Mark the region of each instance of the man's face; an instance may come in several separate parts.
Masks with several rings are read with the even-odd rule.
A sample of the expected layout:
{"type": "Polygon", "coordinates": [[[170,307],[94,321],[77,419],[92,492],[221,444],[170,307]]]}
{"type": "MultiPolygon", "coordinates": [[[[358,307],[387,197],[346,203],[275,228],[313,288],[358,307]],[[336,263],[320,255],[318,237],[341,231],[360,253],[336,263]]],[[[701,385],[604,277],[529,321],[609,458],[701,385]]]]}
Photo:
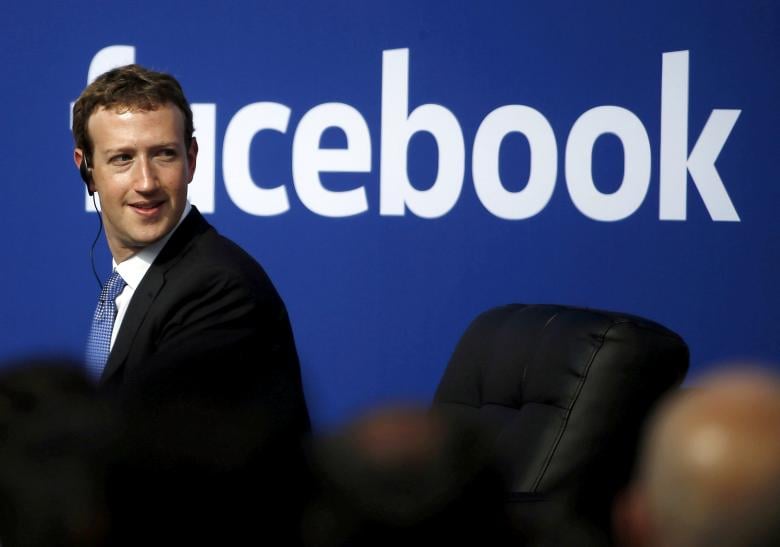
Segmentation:
{"type": "MultiPolygon", "coordinates": [[[[169,102],[151,111],[133,110],[120,112],[102,107],[89,117],[87,127],[93,146],[93,153],[91,158],[92,180],[89,189],[98,193],[109,247],[116,262],[122,262],[148,245],[160,239],[173,229],[180,218],[186,203],[187,187],[194,174],[198,146],[193,138],[190,148],[186,149],[183,132],[184,121],[182,112],[169,102]]],[[[75,149],[74,160],[79,166],[83,154],[83,150],[75,149]]]]}

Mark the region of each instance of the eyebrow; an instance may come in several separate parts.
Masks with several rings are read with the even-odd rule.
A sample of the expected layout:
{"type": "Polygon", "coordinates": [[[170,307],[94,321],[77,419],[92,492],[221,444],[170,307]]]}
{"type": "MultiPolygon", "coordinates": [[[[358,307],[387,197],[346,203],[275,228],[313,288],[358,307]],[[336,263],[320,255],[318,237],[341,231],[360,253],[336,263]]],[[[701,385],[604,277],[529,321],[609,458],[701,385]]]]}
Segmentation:
{"type": "MultiPolygon", "coordinates": [[[[125,153],[137,150],[135,146],[122,146],[114,148],[110,148],[100,151],[107,156],[111,156],[120,153],[125,153]]],[[[148,148],[151,150],[157,150],[167,148],[175,148],[179,145],[178,141],[171,141],[152,145],[148,148]]]]}

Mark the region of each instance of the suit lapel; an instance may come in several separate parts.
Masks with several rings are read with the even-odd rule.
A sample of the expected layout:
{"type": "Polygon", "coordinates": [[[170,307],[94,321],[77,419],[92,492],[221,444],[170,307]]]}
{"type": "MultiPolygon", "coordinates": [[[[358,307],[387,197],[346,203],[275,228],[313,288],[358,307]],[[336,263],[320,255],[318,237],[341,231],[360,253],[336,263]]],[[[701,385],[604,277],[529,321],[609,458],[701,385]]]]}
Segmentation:
{"type": "Polygon", "coordinates": [[[106,383],[110,377],[122,368],[133,346],[135,338],[145,319],[153,303],[163,288],[167,271],[181,259],[199,236],[211,227],[193,205],[187,217],[179,226],[159,254],[143,278],[136,290],[130,302],[116,339],[101,377],[101,383],[106,383]]]}
{"type": "Polygon", "coordinates": [[[155,298],[164,284],[164,274],[152,265],[137,288],[131,300],[105,367],[100,381],[104,382],[116,372],[125,361],[132,346],[135,337],[146,316],[155,298]]]}

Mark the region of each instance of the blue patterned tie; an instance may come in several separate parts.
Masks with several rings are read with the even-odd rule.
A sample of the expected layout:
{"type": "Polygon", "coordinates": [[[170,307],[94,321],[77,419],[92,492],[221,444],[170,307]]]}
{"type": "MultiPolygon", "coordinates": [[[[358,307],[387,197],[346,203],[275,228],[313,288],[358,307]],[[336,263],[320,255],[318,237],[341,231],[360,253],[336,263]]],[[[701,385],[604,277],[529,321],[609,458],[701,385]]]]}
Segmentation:
{"type": "Polygon", "coordinates": [[[87,345],[86,355],[87,373],[95,381],[99,380],[108,358],[114,321],[117,311],[115,299],[125,286],[125,282],[116,270],[114,270],[102,289],[97,307],[95,311],[87,345]]]}

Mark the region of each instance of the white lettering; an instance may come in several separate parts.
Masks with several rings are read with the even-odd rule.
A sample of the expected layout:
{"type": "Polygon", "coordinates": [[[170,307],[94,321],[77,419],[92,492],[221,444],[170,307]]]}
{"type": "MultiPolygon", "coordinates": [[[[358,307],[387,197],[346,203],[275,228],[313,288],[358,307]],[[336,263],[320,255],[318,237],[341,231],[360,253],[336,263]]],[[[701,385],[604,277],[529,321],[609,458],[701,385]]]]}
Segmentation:
{"type": "Polygon", "coordinates": [[[341,103],[325,103],[317,106],[308,111],[298,124],[293,142],[292,157],[293,179],[296,191],[303,204],[311,211],[326,217],[343,217],[359,214],[368,210],[368,206],[365,189],[361,187],[345,191],[330,191],[323,186],[320,176],[321,172],[369,172],[371,168],[371,144],[369,130],[364,118],[356,109],[349,105],[341,103]],[[347,139],[347,146],[342,149],[320,149],[320,140],[324,131],[334,127],[342,129],[347,139]]]}
{"type": "Polygon", "coordinates": [[[738,214],[714,165],[740,114],[741,110],[725,110],[717,109],[712,111],[689,156],[687,156],[688,145],[689,51],[663,53],[662,71],[660,170],[660,195],[659,218],[663,220],[685,220],[687,216],[687,177],[688,171],[711,217],[715,221],[740,221],[738,214]]]}
{"type": "Polygon", "coordinates": [[[499,108],[488,114],[479,127],[475,138],[472,159],[472,174],[476,192],[482,204],[497,217],[509,220],[517,220],[529,218],[540,212],[547,204],[552,196],[557,176],[557,147],[553,130],[546,118],[539,112],[529,107],[521,105],[508,105],[499,108]],[[530,151],[530,171],[527,183],[522,190],[515,192],[507,191],[502,183],[499,172],[499,160],[500,146],[504,138],[511,132],[519,132],[527,138],[530,151]]]}
{"type": "Polygon", "coordinates": [[[108,71],[126,65],[135,63],[135,47],[131,45],[112,45],[104,48],[97,52],[91,61],[89,66],[87,83],[90,84],[99,76],[108,71]]]}
{"type": "Polygon", "coordinates": [[[282,104],[270,102],[259,102],[245,106],[236,113],[230,121],[226,131],[223,146],[223,178],[228,195],[237,207],[249,214],[260,216],[271,216],[285,213],[289,208],[289,201],[285,187],[281,185],[271,188],[261,188],[255,184],[250,171],[250,152],[252,140],[257,133],[264,130],[272,130],[282,133],[286,132],[290,115],[290,109],[282,104]]]}
{"type": "Polygon", "coordinates": [[[565,170],[567,186],[571,197],[577,209],[590,218],[601,221],[614,221],[623,219],[634,213],[642,203],[649,187],[651,171],[651,151],[648,135],[641,121],[631,111],[615,106],[600,106],[587,111],[578,118],[570,132],[566,147],[565,170]],[[593,146],[599,137],[608,133],[616,136],[622,143],[624,155],[624,169],[623,178],[618,190],[609,194],[602,193],[596,188],[592,175],[592,160],[593,146]]]}
{"type": "Polygon", "coordinates": [[[455,116],[445,107],[435,104],[421,105],[408,115],[409,78],[408,73],[408,49],[387,50],[383,53],[381,129],[380,202],[380,214],[403,216],[407,207],[418,216],[426,218],[441,217],[451,210],[460,196],[465,168],[465,147],[461,128],[455,116]],[[438,149],[438,160],[437,175],[431,188],[421,191],[414,187],[408,178],[407,157],[409,141],[414,134],[421,131],[429,132],[434,138],[438,149]]]}
{"type": "MultiPolygon", "coordinates": [[[[379,186],[379,214],[387,216],[404,216],[407,210],[419,217],[433,219],[447,214],[456,204],[463,188],[466,153],[462,128],[455,114],[441,104],[423,104],[409,110],[409,49],[384,50],[382,62],[379,186]],[[410,179],[408,160],[410,142],[417,133],[429,133],[436,145],[436,169],[433,183],[425,189],[417,189],[410,179]]],[[[565,148],[564,177],[572,202],[581,213],[597,221],[618,221],[631,215],[644,203],[651,179],[651,147],[645,126],[633,112],[617,106],[600,106],[583,113],[572,126],[565,148]],[[624,168],[618,190],[606,194],[597,188],[593,173],[593,150],[597,140],[608,133],[618,138],[623,148],[624,168]]],[[[537,215],[549,204],[557,181],[558,148],[553,128],[542,113],[526,105],[515,104],[497,107],[483,119],[475,135],[472,153],[472,178],[477,198],[490,213],[505,220],[523,220],[537,215]],[[519,191],[509,191],[500,177],[501,144],[510,133],[520,133],[528,141],[530,165],[527,181],[519,191]]],[[[733,109],[713,109],[691,150],[688,146],[689,90],[689,51],[663,53],[661,88],[659,196],[660,220],[686,220],[687,212],[688,173],[713,221],[740,221],[715,164],[742,111],[733,109]]],[[[369,173],[372,168],[372,146],[370,130],[363,115],[351,105],[333,102],[316,105],[301,118],[292,141],[292,183],[302,204],[317,215],[336,218],[361,214],[369,210],[366,185],[362,180],[354,188],[339,190],[325,187],[321,173],[369,173]],[[330,128],[341,129],[347,139],[343,148],[322,148],[322,136],[330,128]]],[[[241,108],[229,122],[223,140],[222,169],[227,195],[240,210],[253,215],[270,216],[284,213],[290,209],[287,181],[258,185],[251,173],[251,145],[257,133],[268,130],[287,134],[291,111],[285,104],[259,101],[241,108]]],[[[188,191],[191,200],[205,213],[215,212],[216,135],[216,103],[192,104],[199,149],[198,169],[188,191]]],[[[88,83],[109,69],[135,62],[135,46],[117,45],[98,50],[89,66],[88,83]]],[[[85,193],[85,210],[94,211],[91,198],[85,193]]]]}
{"type": "Polygon", "coordinates": [[[215,166],[216,108],[215,104],[202,103],[204,104],[192,104],[193,122],[195,129],[194,135],[197,139],[198,147],[197,166],[194,177],[188,188],[188,197],[192,203],[196,205],[201,213],[213,213],[215,209],[215,166]]]}
{"type": "MultiPolygon", "coordinates": [[[[97,77],[106,72],[115,68],[126,65],[135,63],[135,47],[128,45],[114,45],[103,48],[94,55],[89,65],[87,81],[87,85],[93,82],[97,77]]],[[[84,199],[85,211],[90,212],[95,212],[95,207],[85,185],[84,192],[84,199]]],[[[74,102],[70,103],[70,122],[69,127],[72,128],[72,117],[74,102]]],[[[99,201],[99,197],[96,192],[95,196],[97,201],[99,201]]]]}

